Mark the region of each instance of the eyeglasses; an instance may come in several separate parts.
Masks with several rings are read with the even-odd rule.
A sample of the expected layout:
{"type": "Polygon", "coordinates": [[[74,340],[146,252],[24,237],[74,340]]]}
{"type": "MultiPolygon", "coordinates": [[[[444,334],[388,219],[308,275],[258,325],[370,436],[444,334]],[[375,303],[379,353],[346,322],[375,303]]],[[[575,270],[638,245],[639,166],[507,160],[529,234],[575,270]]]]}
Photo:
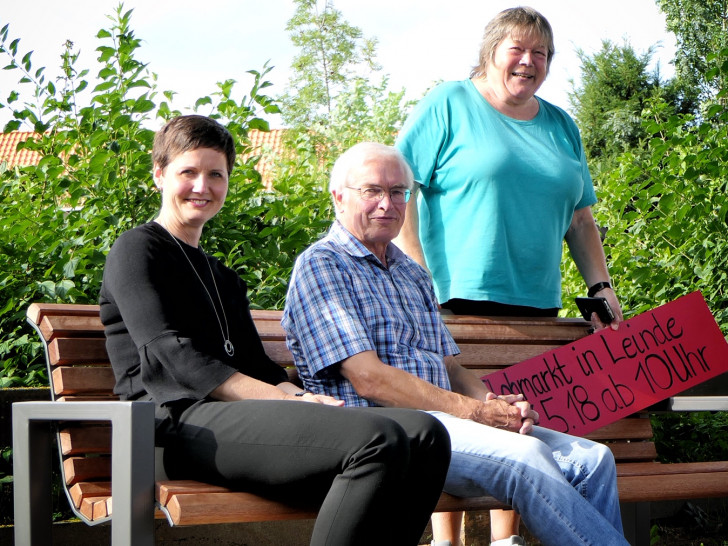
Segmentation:
{"type": "Polygon", "coordinates": [[[387,190],[380,187],[364,187],[360,188],[345,186],[348,188],[359,192],[361,199],[367,201],[380,201],[384,198],[385,192],[387,192],[392,203],[397,204],[404,204],[408,202],[411,196],[411,190],[402,188],[394,188],[387,190]]]}

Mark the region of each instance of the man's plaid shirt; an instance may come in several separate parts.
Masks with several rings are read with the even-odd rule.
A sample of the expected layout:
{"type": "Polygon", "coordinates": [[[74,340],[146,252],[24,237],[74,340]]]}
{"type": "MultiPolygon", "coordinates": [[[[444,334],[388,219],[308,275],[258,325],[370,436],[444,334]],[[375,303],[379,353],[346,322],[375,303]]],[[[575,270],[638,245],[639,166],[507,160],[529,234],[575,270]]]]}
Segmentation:
{"type": "Polygon", "coordinates": [[[459,350],[440,316],[430,277],[426,271],[392,244],[387,247],[387,268],[360,242],[336,221],[327,236],[307,249],[296,261],[287,296],[282,324],[287,334],[287,343],[306,389],[317,394],[327,394],[343,400],[347,406],[370,406],[374,404],[360,397],[349,382],[339,373],[338,363],[360,352],[374,350],[383,362],[409,372],[441,388],[451,390],[443,359],[445,355],[459,354],[459,350]]]}

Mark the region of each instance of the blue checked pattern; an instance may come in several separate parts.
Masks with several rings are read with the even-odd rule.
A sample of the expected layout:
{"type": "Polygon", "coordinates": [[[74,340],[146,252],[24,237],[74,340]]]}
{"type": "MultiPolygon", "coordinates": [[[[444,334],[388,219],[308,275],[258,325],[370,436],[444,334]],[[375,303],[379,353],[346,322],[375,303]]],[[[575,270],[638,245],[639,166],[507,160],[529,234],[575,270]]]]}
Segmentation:
{"type": "Polygon", "coordinates": [[[374,404],[360,397],[338,371],[337,363],[363,351],[374,350],[384,363],[400,368],[449,391],[450,385],[443,359],[444,355],[458,354],[459,350],[440,317],[430,277],[427,272],[393,245],[387,247],[388,269],[339,223],[335,222],[327,236],[310,247],[297,259],[289,287],[282,323],[287,335],[287,341],[305,388],[311,392],[331,395],[345,401],[347,406],[370,406],[374,404]]]}

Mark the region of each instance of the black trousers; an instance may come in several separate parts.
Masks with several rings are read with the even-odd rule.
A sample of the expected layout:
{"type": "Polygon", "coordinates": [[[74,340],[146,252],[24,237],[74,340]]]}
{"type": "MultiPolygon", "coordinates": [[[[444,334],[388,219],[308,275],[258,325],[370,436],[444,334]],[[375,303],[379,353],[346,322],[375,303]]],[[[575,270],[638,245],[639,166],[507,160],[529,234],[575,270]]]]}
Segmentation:
{"type": "Polygon", "coordinates": [[[504,317],[554,317],[558,316],[559,308],[547,308],[543,309],[527,306],[522,306],[506,304],[485,300],[471,300],[454,298],[442,304],[441,307],[448,310],[457,315],[499,316],[504,317]]]}
{"type": "Polygon", "coordinates": [[[336,546],[386,544],[404,546],[417,544],[441,493],[450,458],[449,435],[438,421],[423,411],[389,408],[342,408],[304,402],[248,400],[235,402],[200,401],[181,412],[177,419],[158,422],[158,441],[165,445],[165,470],[171,479],[194,479],[252,491],[291,502],[319,502],[320,508],[310,544],[336,546]]]}

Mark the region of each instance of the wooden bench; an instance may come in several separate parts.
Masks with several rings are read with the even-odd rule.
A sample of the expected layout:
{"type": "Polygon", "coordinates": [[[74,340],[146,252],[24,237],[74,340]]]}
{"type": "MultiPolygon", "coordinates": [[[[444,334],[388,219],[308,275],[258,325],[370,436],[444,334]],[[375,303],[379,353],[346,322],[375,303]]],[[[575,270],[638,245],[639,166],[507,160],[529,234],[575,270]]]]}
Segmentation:
{"type": "MultiPolygon", "coordinates": [[[[28,322],[35,327],[44,342],[53,400],[49,402],[25,402],[13,404],[13,428],[16,544],[51,545],[50,474],[51,438],[56,426],[66,494],[74,512],[89,526],[109,521],[113,511],[112,544],[154,544],[154,517],[167,519],[172,526],[314,518],[317,506],[291,506],[255,495],[193,481],[171,481],[155,476],[153,437],[153,406],[151,402],[120,402],[112,392],[114,378],[108,359],[98,305],[32,304],[27,311],[28,322]]],[[[657,464],[650,420],[643,414],[606,426],[588,436],[608,443],[618,462],[618,484],[625,522],[625,533],[633,545],[649,544],[649,514],[641,503],[650,501],[728,496],[728,462],[673,464],[657,464]]],[[[587,335],[590,324],[580,319],[505,319],[444,315],[444,319],[461,350],[460,362],[480,375],[522,361],[587,335]]],[[[291,379],[298,380],[280,323],[281,311],[252,311],[255,323],[269,357],[288,369],[291,379]]],[[[461,499],[443,493],[437,511],[484,510],[504,506],[491,497],[461,499]]]]}

